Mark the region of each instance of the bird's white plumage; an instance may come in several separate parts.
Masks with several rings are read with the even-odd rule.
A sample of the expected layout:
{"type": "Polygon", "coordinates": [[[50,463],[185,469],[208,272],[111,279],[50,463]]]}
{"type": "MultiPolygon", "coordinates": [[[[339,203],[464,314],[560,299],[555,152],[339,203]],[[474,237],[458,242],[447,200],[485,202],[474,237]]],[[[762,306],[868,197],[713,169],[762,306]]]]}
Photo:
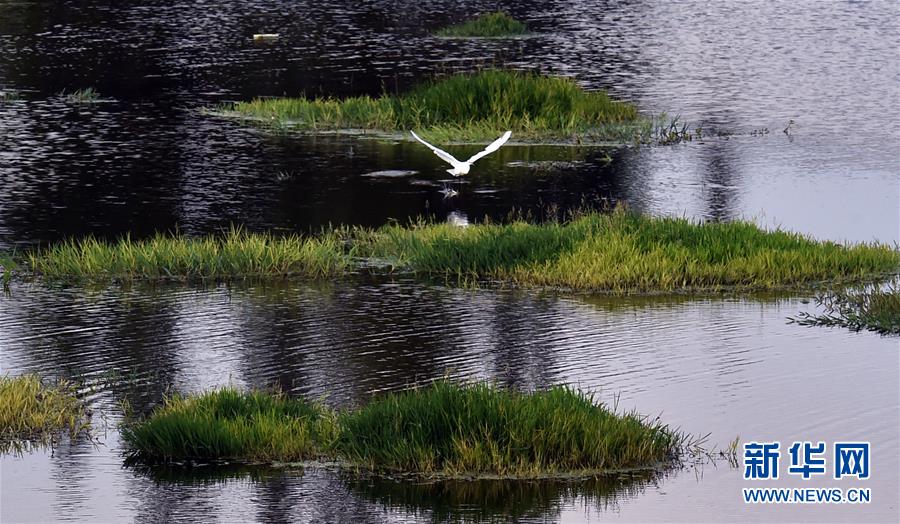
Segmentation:
{"type": "Polygon", "coordinates": [[[430,149],[439,157],[449,163],[455,167],[462,163],[450,154],[430,144],[422,139],[417,135],[411,131],[412,136],[418,141],[423,144],[430,149]]]}
{"type": "Polygon", "coordinates": [[[497,139],[486,147],[485,149],[469,158],[467,161],[467,163],[471,164],[483,157],[497,150],[505,143],[506,143],[511,136],[511,131],[506,131],[501,137],[497,139]]]}
{"type": "Polygon", "coordinates": [[[460,176],[468,173],[473,163],[479,159],[499,149],[511,136],[511,131],[507,131],[499,138],[490,144],[482,151],[474,155],[464,162],[457,159],[450,154],[430,144],[411,131],[412,136],[417,140],[433,151],[438,157],[452,165],[453,169],[446,170],[454,176],[460,176]]]}

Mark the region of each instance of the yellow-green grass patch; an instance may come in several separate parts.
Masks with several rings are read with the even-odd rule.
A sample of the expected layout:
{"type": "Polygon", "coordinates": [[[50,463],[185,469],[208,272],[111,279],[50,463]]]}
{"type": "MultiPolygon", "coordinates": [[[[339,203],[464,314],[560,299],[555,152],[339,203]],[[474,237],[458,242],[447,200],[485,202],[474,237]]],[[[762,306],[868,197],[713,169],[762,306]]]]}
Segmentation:
{"type": "Polygon", "coordinates": [[[31,374],[13,377],[5,376],[0,377],[0,451],[4,452],[13,449],[19,449],[30,444],[43,444],[52,442],[57,435],[64,433],[74,436],[88,427],[85,416],[85,406],[78,398],[73,384],[63,381],[53,384],[45,383],[36,375],[31,374]]]}

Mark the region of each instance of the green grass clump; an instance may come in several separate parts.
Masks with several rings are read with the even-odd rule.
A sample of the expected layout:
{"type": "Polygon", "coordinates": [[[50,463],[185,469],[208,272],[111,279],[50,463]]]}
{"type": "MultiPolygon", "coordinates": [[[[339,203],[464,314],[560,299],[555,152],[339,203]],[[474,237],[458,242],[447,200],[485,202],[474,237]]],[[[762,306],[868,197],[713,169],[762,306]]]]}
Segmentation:
{"type": "Polygon", "coordinates": [[[169,398],[143,423],[123,426],[122,437],[132,450],[132,458],[149,463],[235,459],[246,461],[298,461],[318,455],[317,440],[325,440],[329,425],[320,408],[302,399],[293,399],[279,393],[252,392],[244,393],[232,388],[226,388],[194,397],[173,396],[169,398]]]}
{"type": "Polygon", "coordinates": [[[4,291],[8,291],[13,274],[18,268],[18,264],[16,261],[14,254],[8,253],[0,252],[0,286],[4,291]]]}
{"type": "Polygon", "coordinates": [[[88,426],[84,420],[85,408],[83,404],[76,396],[74,386],[66,381],[51,385],[45,384],[37,375],[23,375],[15,377],[0,376],[0,452],[5,452],[11,449],[18,449],[31,442],[46,443],[60,432],[68,430],[73,437],[88,426]]]}
{"type": "Polygon", "coordinates": [[[832,326],[844,327],[854,331],[869,330],[885,335],[900,335],[900,288],[895,284],[886,289],[874,288],[859,290],[844,289],[818,295],[814,299],[817,306],[823,308],[823,312],[819,313],[801,312],[798,317],[789,319],[801,325],[816,326],[832,326]]]}
{"type": "Polygon", "coordinates": [[[629,468],[652,465],[668,458],[680,439],[665,427],[651,424],[634,415],[618,415],[597,404],[588,396],[566,387],[555,387],[546,391],[525,394],[481,384],[462,386],[444,380],[426,388],[388,395],[340,418],[341,434],[338,447],[351,461],[372,467],[428,473],[440,472],[454,475],[475,473],[520,476],[530,476],[548,473],[629,468]]]}
{"type": "Polygon", "coordinates": [[[98,91],[91,87],[80,89],[68,94],[64,92],[60,94],[64,95],[67,102],[77,104],[84,104],[95,103],[99,101],[101,97],[98,91]]]}
{"type": "Polygon", "coordinates": [[[276,393],[250,392],[224,389],[193,397],[171,397],[145,421],[123,427],[122,434],[131,451],[131,459],[147,463],[222,460],[281,462],[317,458],[335,459],[357,467],[425,474],[463,475],[478,474],[529,476],[654,466],[676,455],[683,437],[656,423],[650,423],[633,414],[618,415],[593,402],[592,398],[564,386],[527,394],[483,384],[460,385],[441,380],[433,385],[383,397],[358,409],[336,413],[324,407],[276,393]]]}
{"type": "Polygon", "coordinates": [[[445,37],[479,37],[488,38],[521,35],[527,33],[527,26],[506,13],[500,11],[480,15],[474,19],[460,24],[438,30],[435,35],[445,37]]]}
{"type": "Polygon", "coordinates": [[[29,254],[28,259],[34,272],[49,278],[101,280],[107,279],[164,278],[229,278],[239,276],[270,275],[298,275],[312,277],[335,276],[347,269],[349,262],[338,232],[333,231],[316,238],[307,238],[291,235],[282,237],[269,234],[254,234],[238,228],[233,228],[223,235],[197,238],[161,235],[145,240],[134,241],[127,236],[116,242],[105,242],[90,237],[78,240],[70,240],[29,254]]]}
{"type": "Polygon", "coordinates": [[[872,281],[900,271],[900,250],[879,244],[848,245],[814,240],[799,234],[782,231],[765,231],[750,222],[700,223],[681,218],[653,218],[618,209],[610,213],[588,213],[565,222],[480,224],[462,228],[447,224],[392,225],[375,230],[361,228],[325,231],[319,237],[277,236],[234,229],[222,235],[197,238],[159,235],[148,240],[134,241],[127,237],[112,243],[91,238],[72,240],[27,254],[27,262],[35,274],[54,279],[102,281],[113,279],[214,278],[291,275],[313,278],[333,278],[365,267],[365,259],[377,259],[395,268],[460,282],[495,281],[524,286],[556,287],[623,294],[727,289],[757,291],[807,287],[814,283],[872,281]]]}
{"type": "Polygon", "coordinates": [[[795,233],[762,230],[750,222],[697,223],[681,218],[651,218],[620,209],[608,214],[590,213],[564,223],[533,224],[522,222],[499,225],[490,224],[461,228],[440,224],[409,227],[390,226],[380,230],[371,249],[378,256],[395,258],[398,265],[425,274],[455,278],[466,281],[492,279],[527,286],[544,286],[620,293],[732,288],[744,290],[773,290],[828,280],[859,280],[876,278],[897,272],[900,267],[900,252],[887,246],[872,244],[847,245],[817,241],[795,233]]]}
{"type": "Polygon", "coordinates": [[[514,71],[487,70],[471,74],[459,74],[425,83],[402,95],[386,95],[376,98],[365,96],[344,99],[320,98],[316,99],[298,98],[260,99],[235,104],[226,113],[270,124],[276,127],[312,131],[363,129],[385,132],[400,132],[412,129],[433,140],[489,141],[496,139],[504,130],[512,130],[516,139],[589,137],[596,140],[616,139],[646,132],[650,129],[632,104],[613,100],[603,91],[585,91],[571,79],[514,71]]]}

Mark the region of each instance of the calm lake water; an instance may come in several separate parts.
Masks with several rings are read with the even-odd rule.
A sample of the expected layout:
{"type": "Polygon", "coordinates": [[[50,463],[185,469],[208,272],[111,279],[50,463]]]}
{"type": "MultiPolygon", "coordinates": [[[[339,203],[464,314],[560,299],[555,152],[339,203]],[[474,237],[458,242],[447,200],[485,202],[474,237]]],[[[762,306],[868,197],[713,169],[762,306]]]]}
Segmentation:
{"type": "MultiPolygon", "coordinates": [[[[214,232],[235,222],[254,230],[310,231],[330,223],[377,225],[418,216],[472,220],[620,202],[645,212],[718,220],[743,217],[832,240],[900,242],[898,9],[894,2],[520,2],[500,5],[536,30],[528,39],[485,41],[433,39],[428,31],[499,4],[493,2],[394,3],[290,2],[44,2],[0,0],[0,90],[19,90],[23,100],[0,103],[0,248],[33,246],[71,236],[145,236],[157,231],[214,232]],[[439,194],[445,175],[441,161],[416,144],[353,138],[272,136],[198,113],[200,108],[225,101],[281,94],[344,95],[403,90],[431,74],[497,64],[573,76],[587,88],[603,88],[651,113],[667,112],[710,131],[703,140],[675,146],[607,149],[509,146],[480,162],[454,200],[439,194]],[[59,92],[94,86],[105,99],[92,105],[69,104],[59,92]],[[255,32],[280,32],[276,42],[253,44],[255,32]]],[[[643,521],[899,521],[900,353],[896,338],[787,324],[786,317],[811,309],[802,296],[611,298],[532,291],[469,291],[400,280],[351,280],[319,285],[279,282],[203,287],[64,288],[18,283],[0,301],[0,372],[83,377],[94,413],[96,439],[0,459],[0,521],[194,521],[198,519],[393,522],[430,520],[643,521]],[[597,392],[601,399],[654,416],[723,447],[732,440],[866,440],[873,443],[873,476],[869,481],[780,479],[771,486],[873,488],[871,505],[747,506],[741,501],[742,471],[719,462],[652,475],[571,483],[412,483],[352,476],[331,469],[144,472],[123,468],[117,425],[123,398],[146,412],[169,390],[198,391],[224,384],[271,385],[345,406],[447,374],[529,389],[564,383],[597,392]]]]}

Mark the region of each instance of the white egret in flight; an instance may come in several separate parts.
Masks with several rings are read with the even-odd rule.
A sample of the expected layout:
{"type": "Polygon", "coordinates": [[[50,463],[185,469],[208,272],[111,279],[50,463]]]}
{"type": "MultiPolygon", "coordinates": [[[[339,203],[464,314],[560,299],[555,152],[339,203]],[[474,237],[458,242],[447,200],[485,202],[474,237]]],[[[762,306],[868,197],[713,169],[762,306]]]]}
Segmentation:
{"type": "Polygon", "coordinates": [[[479,159],[499,149],[511,137],[511,131],[507,131],[499,138],[490,144],[482,151],[474,155],[464,162],[458,160],[450,154],[426,142],[413,132],[411,131],[412,136],[430,149],[440,158],[452,165],[453,169],[448,169],[447,172],[456,177],[468,174],[473,163],[479,159]]]}

